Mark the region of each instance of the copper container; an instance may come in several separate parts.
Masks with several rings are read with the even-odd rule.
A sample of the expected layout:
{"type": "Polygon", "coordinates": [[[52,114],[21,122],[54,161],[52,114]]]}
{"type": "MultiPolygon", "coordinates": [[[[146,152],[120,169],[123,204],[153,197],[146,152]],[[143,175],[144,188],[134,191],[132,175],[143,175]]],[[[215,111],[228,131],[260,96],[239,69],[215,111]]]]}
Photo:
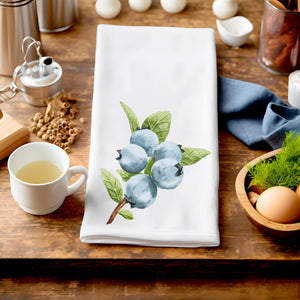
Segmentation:
{"type": "Polygon", "coordinates": [[[275,6],[267,0],[265,0],[263,17],[261,26],[260,40],[258,54],[258,61],[262,67],[268,70],[269,72],[281,75],[286,75],[300,68],[300,12],[296,11],[286,10],[281,9],[275,6]]]}

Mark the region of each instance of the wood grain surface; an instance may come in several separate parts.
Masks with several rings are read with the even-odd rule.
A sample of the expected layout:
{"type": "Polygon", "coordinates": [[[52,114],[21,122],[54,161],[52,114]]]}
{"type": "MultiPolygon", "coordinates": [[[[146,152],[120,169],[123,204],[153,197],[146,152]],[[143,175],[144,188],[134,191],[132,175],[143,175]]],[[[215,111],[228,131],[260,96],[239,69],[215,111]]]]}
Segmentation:
{"type": "MultiPolygon", "coordinates": [[[[88,245],[80,242],[79,235],[84,209],[85,189],[68,197],[60,209],[48,216],[33,216],[22,211],[11,196],[7,166],[7,159],[0,161],[0,262],[3,270],[20,270],[23,262],[30,272],[34,269],[29,267],[33,263],[42,272],[23,274],[14,276],[4,272],[0,281],[0,295],[17,299],[19,295],[30,296],[34,299],[47,298],[67,298],[116,299],[122,298],[137,299],[165,299],[169,294],[171,299],[190,298],[200,299],[206,295],[206,299],[217,299],[224,295],[224,299],[232,299],[231,289],[237,299],[246,299],[258,286],[257,292],[269,299],[269,295],[277,295],[272,299],[278,299],[279,292],[283,290],[289,291],[292,300],[299,296],[299,283],[295,284],[295,277],[267,279],[261,273],[255,274],[256,266],[242,275],[223,275],[232,270],[237,272],[244,262],[261,261],[273,270],[274,265],[269,266],[268,262],[290,262],[297,264],[300,259],[299,239],[278,239],[259,231],[247,218],[240,205],[235,192],[235,179],[241,168],[248,162],[267,151],[250,149],[220,127],[219,136],[220,181],[219,192],[219,222],[221,238],[221,246],[214,248],[198,248],[194,249],[174,248],[161,248],[109,245],[88,245]],[[101,273],[102,263],[106,262],[113,267],[115,262],[125,269],[133,262],[138,270],[149,264],[165,271],[162,280],[155,274],[145,284],[140,273],[131,280],[125,278],[118,280],[101,273]],[[193,279],[193,265],[206,269],[215,265],[216,271],[210,269],[212,275],[208,278],[202,273],[193,279]],[[61,263],[70,271],[60,275],[60,266],[48,279],[47,267],[61,263]],[[88,260],[85,276],[78,274],[71,276],[74,265],[79,269],[83,260],[88,260]],[[170,262],[180,261],[175,278],[172,279],[172,268],[168,269],[170,262]],[[99,268],[96,276],[93,272],[89,279],[88,272],[95,262],[99,268]],[[192,269],[190,275],[182,276],[188,269],[192,269]],[[233,261],[238,265],[235,269],[230,267],[233,261]],[[221,261],[222,265],[219,274],[217,266],[221,261]],[[204,267],[196,264],[205,261],[204,267]],[[271,288],[272,284],[277,284],[275,289],[271,288]],[[184,268],[189,264],[190,268],[184,268]]],[[[232,78],[260,84],[264,86],[287,102],[288,77],[271,74],[259,66],[256,59],[263,6],[263,0],[239,0],[239,14],[246,17],[254,24],[254,30],[247,44],[237,49],[226,46],[221,40],[216,28],[216,18],[211,10],[212,1],[189,0],[186,9],[180,14],[171,15],[163,11],[158,0],[154,0],[150,10],[143,13],[134,12],[129,8],[128,1],[122,0],[122,10],[120,15],[112,20],[104,20],[95,13],[95,0],[78,0],[79,18],[76,24],[64,32],[41,35],[44,53],[53,57],[63,68],[63,82],[66,92],[70,92],[77,100],[75,106],[79,111],[79,116],[85,118],[86,122],[82,126],[83,132],[71,149],[70,157],[71,165],[82,165],[88,168],[89,158],[90,122],[93,87],[96,34],[96,26],[101,23],[106,24],[190,27],[210,27],[215,29],[218,74],[232,78]]],[[[29,105],[24,100],[22,95],[18,94],[14,99],[1,105],[0,109],[8,113],[26,127],[30,129],[32,115],[44,109],[29,105]]],[[[11,78],[0,76],[0,88],[10,83],[11,78]]],[[[31,134],[30,140],[34,142],[38,138],[31,134]]]]}
{"type": "Polygon", "coordinates": [[[23,144],[28,142],[30,135],[29,129],[20,123],[5,112],[2,112],[2,117],[0,114],[0,160],[5,158],[13,151],[23,144]]]}

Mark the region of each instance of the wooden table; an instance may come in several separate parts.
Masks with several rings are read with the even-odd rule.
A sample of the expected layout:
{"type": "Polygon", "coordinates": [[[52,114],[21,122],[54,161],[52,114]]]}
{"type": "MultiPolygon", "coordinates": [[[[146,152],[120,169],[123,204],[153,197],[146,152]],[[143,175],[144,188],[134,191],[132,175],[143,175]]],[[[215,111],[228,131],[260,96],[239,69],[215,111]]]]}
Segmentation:
{"type": "MultiPolygon", "coordinates": [[[[236,197],[234,184],[237,173],[247,162],[264,153],[264,150],[251,150],[220,127],[219,134],[220,183],[219,192],[219,220],[221,239],[221,246],[214,248],[199,248],[193,249],[100,245],[88,245],[80,242],[79,233],[83,215],[85,190],[67,198],[61,208],[54,213],[46,216],[33,216],[22,211],[11,197],[6,159],[0,161],[0,275],[0,297],[7,299],[30,296],[38,299],[45,298],[66,299],[70,298],[111,299],[123,298],[136,299],[179,299],[184,298],[227,299],[246,299],[254,297],[264,299],[278,299],[282,296],[287,299],[294,299],[300,296],[299,274],[300,256],[299,241],[295,239],[280,240],[262,233],[249,222],[242,210],[236,197]]],[[[95,12],[93,0],[78,0],[80,15],[78,22],[70,29],[64,32],[52,34],[42,34],[42,43],[44,51],[62,65],[64,73],[64,88],[78,100],[75,106],[79,111],[80,117],[86,118],[87,122],[82,125],[83,133],[73,147],[70,155],[71,165],[82,165],[88,168],[89,157],[90,119],[93,90],[94,58],[96,35],[96,25],[100,23],[127,25],[169,26],[186,27],[211,27],[215,29],[218,74],[263,85],[287,102],[288,77],[270,74],[258,65],[256,58],[263,5],[263,0],[240,0],[239,14],[249,18],[254,26],[254,30],[247,44],[236,50],[223,44],[216,29],[216,19],[211,8],[212,1],[189,0],[186,9],[181,14],[171,15],[163,11],[158,0],[154,0],[151,9],[144,13],[138,13],[131,10],[127,1],[122,0],[122,13],[113,20],[102,20],[95,12]]],[[[22,95],[18,94],[14,99],[1,105],[1,109],[29,128],[32,116],[43,108],[32,107],[25,102],[22,95]]],[[[0,87],[7,85],[12,79],[8,77],[0,76],[0,87]]],[[[37,140],[32,134],[31,140],[37,140]]]]}

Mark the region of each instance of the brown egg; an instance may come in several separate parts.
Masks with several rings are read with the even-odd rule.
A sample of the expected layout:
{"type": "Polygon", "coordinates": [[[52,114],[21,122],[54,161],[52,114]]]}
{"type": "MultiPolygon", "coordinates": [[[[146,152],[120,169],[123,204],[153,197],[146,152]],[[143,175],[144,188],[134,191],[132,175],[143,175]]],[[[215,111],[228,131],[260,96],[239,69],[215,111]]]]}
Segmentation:
{"type": "Polygon", "coordinates": [[[286,187],[280,186],[274,186],[264,191],[259,197],[256,204],[256,208],[259,213],[270,220],[275,222],[284,223],[292,223],[298,220],[300,216],[300,197],[292,190],[286,187]]]}
{"type": "Polygon", "coordinates": [[[259,197],[259,194],[252,191],[251,190],[248,194],[249,201],[253,204],[251,205],[255,205],[255,204],[259,197]]]}

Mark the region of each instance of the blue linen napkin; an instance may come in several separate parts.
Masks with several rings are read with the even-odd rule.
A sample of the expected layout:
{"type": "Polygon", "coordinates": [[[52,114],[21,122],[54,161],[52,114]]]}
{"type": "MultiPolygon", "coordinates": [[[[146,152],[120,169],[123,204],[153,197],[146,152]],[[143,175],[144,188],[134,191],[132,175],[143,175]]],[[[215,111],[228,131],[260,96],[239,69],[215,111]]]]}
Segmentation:
{"type": "Polygon", "coordinates": [[[218,75],[218,99],[219,125],[229,131],[234,136],[248,146],[257,149],[264,149],[269,148],[276,149],[281,147],[285,137],[285,133],[291,131],[300,132],[300,110],[290,106],[270,91],[261,85],[224,77],[218,75]]]}

